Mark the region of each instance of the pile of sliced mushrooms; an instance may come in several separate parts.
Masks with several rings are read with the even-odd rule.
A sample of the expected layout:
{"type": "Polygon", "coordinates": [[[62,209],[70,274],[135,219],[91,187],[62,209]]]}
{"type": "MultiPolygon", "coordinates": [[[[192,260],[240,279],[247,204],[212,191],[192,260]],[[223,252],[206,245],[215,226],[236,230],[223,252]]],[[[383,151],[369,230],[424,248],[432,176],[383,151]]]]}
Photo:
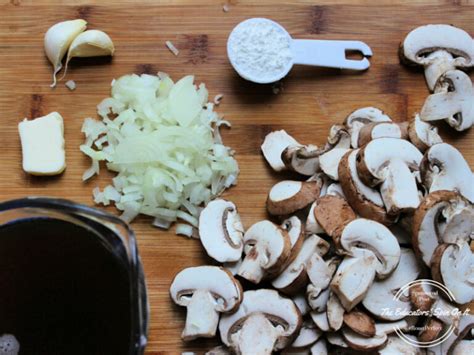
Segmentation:
{"type": "Polygon", "coordinates": [[[280,181],[269,190],[266,207],[273,220],[261,220],[244,230],[235,204],[222,199],[213,200],[202,211],[199,221],[199,237],[207,254],[223,266],[201,266],[184,269],[174,279],[170,292],[174,302],[187,308],[186,325],[181,337],[186,341],[219,334],[223,345],[211,350],[206,354],[270,354],[274,352],[306,354],[353,353],[363,351],[381,354],[474,354],[473,315],[407,316],[411,310],[429,311],[435,309],[451,311],[474,300],[474,257],[472,240],[474,228],[474,175],[461,153],[441,139],[436,128],[426,121],[444,119],[457,130],[467,129],[473,122],[473,90],[469,77],[456,68],[466,69],[474,63],[474,41],[464,31],[447,25],[429,25],[413,30],[401,45],[401,53],[406,60],[424,66],[428,86],[435,92],[427,100],[421,112],[408,122],[398,123],[376,107],[365,107],[352,112],[341,125],[332,125],[325,147],[302,144],[283,130],[268,133],[261,147],[265,160],[277,172],[288,170],[299,174],[302,179],[280,181]],[[420,282],[395,299],[395,294],[411,281],[430,278],[445,285],[454,294],[454,302],[433,291],[429,282],[420,282]],[[411,345],[395,334],[396,330],[405,331],[408,338],[425,342],[436,340],[451,326],[456,330],[441,344],[425,349],[411,345]],[[257,284],[244,292],[237,277],[245,280],[244,285],[257,284]],[[425,329],[413,331],[415,325],[425,329]]]}

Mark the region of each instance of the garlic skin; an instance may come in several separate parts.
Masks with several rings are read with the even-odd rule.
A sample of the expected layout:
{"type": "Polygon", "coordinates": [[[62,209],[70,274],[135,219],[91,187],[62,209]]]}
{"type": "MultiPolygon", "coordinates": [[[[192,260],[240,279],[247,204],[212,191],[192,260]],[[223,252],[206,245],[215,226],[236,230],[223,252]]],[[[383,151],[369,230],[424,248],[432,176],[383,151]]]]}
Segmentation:
{"type": "Polygon", "coordinates": [[[56,86],[56,75],[62,68],[62,64],[61,62],[69,47],[74,40],[81,32],[85,31],[87,24],[86,20],[80,19],[72,20],[60,22],[50,27],[46,33],[44,39],[44,48],[47,57],[54,67],[52,88],[56,86]]]}
{"type": "Polygon", "coordinates": [[[69,48],[66,64],[66,68],[62,77],[66,75],[68,63],[72,58],[77,57],[113,56],[115,50],[114,45],[110,37],[105,32],[98,30],[88,30],[81,33],[74,39],[69,48]]]}

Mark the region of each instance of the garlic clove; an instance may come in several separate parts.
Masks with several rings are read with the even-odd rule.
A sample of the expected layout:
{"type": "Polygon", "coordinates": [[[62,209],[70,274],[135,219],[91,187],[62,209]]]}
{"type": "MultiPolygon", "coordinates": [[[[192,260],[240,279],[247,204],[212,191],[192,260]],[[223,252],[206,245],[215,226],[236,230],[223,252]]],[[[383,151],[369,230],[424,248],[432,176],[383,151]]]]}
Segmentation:
{"type": "Polygon", "coordinates": [[[54,67],[52,88],[56,85],[56,75],[62,68],[61,62],[69,47],[77,36],[86,29],[87,23],[85,20],[79,19],[74,20],[64,21],[50,27],[46,33],[44,39],[44,44],[45,52],[47,57],[54,67]]]}
{"type": "Polygon", "coordinates": [[[77,57],[113,56],[115,48],[111,39],[105,32],[98,30],[88,30],[81,33],[74,39],[69,48],[66,64],[66,68],[62,77],[66,75],[68,63],[72,58],[77,57]]]}

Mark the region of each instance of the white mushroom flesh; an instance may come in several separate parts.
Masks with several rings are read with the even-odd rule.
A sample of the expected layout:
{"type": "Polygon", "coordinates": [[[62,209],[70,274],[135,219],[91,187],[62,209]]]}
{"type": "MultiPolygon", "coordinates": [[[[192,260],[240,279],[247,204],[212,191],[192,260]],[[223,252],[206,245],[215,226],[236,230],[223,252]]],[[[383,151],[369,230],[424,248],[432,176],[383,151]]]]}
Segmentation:
{"type": "Polygon", "coordinates": [[[383,113],[380,109],[372,107],[366,107],[357,110],[353,112],[346,118],[345,122],[345,126],[348,128],[351,135],[351,144],[352,148],[358,148],[359,134],[361,128],[366,124],[373,122],[390,122],[391,118],[383,113]]]}
{"type": "Polygon", "coordinates": [[[281,171],[286,168],[281,156],[283,152],[288,146],[293,145],[300,145],[297,141],[283,130],[272,132],[266,136],[264,141],[261,147],[262,152],[265,158],[271,167],[276,171],[281,171]]]}

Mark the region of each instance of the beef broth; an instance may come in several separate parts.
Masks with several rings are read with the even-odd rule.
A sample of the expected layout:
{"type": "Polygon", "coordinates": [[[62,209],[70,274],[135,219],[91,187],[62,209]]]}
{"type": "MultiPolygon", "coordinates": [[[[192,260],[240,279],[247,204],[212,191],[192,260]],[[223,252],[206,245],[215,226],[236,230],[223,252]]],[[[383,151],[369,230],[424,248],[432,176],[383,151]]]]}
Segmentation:
{"type": "Polygon", "coordinates": [[[129,275],[124,261],[117,257],[95,233],[72,223],[50,218],[39,218],[16,221],[0,228],[0,335],[6,333],[13,334],[20,342],[20,354],[82,354],[118,355],[129,354],[131,344],[131,315],[129,275]]]}

